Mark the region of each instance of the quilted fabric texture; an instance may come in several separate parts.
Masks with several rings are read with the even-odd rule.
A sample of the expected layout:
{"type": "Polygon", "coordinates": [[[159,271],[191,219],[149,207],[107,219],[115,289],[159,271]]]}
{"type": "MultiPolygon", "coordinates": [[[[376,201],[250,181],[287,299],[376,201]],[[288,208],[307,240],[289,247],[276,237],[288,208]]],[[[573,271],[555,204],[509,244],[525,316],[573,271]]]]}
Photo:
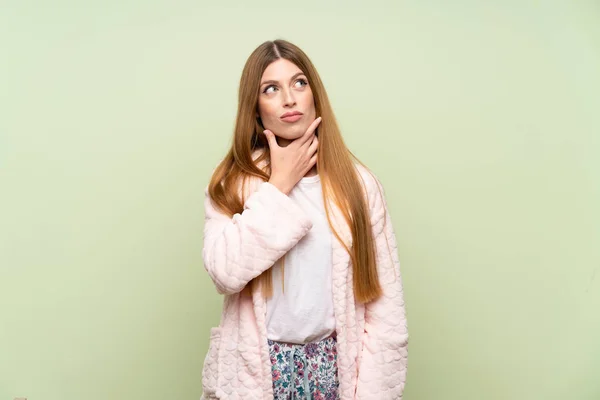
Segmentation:
{"type": "MultiPolygon", "coordinates": [[[[266,303],[259,289],[250,294],[243,290],[247,283],[270,267],[306,235],[313,225],[304,213],[291,199],[269,183],[256,180],[249,185],[243,212],[230,218],[218,212],[214,207],[206,190],[203,263],[219,293],[224,295],[223,313],[218,327],[212,328],[209,350],[205,358],[202,377],[203,399],[273,399],[271,369],[266,332],[266,303]]],[[[332,242],[333,290],[338,352],[338,373],[340,381],[340,397],[345,400],[356,399],[398,400],[402,398],[407,372],[408,332],[396,240],[382,187],[378,179],[364,167],[357,165],[368,197],[372,224],[377,250],[377,267],[384,294],[381,298],[366,305],[355,303],[350,258],[342,244],[334,236],[332,242]]],[[[333,225],[346,245],[352,246],[351,233],[335,204],[331,203],[333,225]]]]}

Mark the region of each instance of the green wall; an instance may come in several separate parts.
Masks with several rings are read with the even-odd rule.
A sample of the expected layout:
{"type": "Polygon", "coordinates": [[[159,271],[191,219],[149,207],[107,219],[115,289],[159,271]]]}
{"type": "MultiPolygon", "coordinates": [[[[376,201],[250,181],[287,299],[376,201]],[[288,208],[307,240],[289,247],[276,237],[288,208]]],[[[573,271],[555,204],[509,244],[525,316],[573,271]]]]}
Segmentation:
{"type": "Polygon", "coordinates": [[[132,400],[198,399],[201,391],[201,368],[211,326],[217,325],[222,303],[202,265],[203,192],[211,171],[229,146],[235,115],[238,78],[247,56],[262,41],[282,37],[299,45],[309,54],[322,76],[349,146],[383,181],[398,237],[411,337],[406,400],[600,400],[600,5],[591,1],[321,2],[79,1],[2,1],[0,20],[0,399],[59,400],[132,400]]]}

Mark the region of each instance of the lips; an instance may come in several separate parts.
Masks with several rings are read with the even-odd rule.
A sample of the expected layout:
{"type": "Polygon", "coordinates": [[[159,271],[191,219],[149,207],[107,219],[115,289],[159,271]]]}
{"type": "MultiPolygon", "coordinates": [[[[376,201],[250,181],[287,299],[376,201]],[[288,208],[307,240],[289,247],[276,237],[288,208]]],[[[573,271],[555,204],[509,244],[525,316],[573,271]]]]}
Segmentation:
{"type": "Polygon", "coordinates": [[[293,111],[291,112],[287,112],[282,115],[281,116],[280,118],[293,117],[291,116],[301,115],[299,116],[304,115],[301,112],[297,111],[293,111]]]}

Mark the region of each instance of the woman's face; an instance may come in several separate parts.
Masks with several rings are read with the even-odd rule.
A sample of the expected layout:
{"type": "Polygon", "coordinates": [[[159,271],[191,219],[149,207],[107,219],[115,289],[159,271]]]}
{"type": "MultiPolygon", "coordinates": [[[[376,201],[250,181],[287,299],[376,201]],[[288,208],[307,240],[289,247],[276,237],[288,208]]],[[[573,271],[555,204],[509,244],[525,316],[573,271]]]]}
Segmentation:
{"type": "Polygon", "coordinates": [[[307,130],[310,124],[315,120],[316,116],[313,94],[306,76],[295,64],[285,59],[278,59],[267,67],[262,75],[258,103],[258,113],[265,128],[271,131],[280,138],[280,144],[287,143],[302,136],[307,130]]]}

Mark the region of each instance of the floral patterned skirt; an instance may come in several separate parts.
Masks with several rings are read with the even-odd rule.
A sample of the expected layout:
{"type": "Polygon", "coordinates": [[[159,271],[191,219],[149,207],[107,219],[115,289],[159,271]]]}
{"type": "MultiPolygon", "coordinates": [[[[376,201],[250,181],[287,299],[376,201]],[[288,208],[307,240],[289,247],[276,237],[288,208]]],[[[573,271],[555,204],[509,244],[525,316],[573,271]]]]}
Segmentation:
{"type": "Polygon", "coordinates": [[[300,345],[268,341],[269,345],[271,362],[274,394],[274,400],[339,400],[338,388],[339,384],[337,366],[337,357],[336,340],[333,336],[319,342],[300,345]]]}

